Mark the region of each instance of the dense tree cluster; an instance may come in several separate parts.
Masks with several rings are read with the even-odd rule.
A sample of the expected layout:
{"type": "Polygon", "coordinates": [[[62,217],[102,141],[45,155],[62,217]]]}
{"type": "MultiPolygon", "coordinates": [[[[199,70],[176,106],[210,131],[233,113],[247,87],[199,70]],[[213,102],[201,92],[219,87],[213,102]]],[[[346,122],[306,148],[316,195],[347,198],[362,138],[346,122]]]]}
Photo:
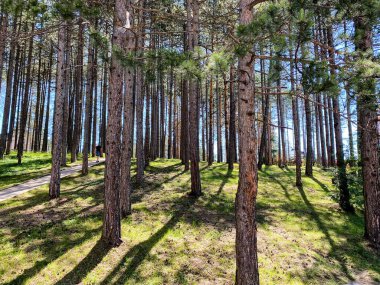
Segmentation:
{"type": "Polygon", "coordinates": [[[256,198],[258,194],[258,172],[265,165],[277,164],[281,168],[296,164],[296,186],[302,187],[302,163],[307,176],[313,176],[313,167],[335,168],[339,205],[343,211],[353,212],[348,169],[359,167],[364,196],[365,236],[375,247],[380,248],[380,159],[379,83],[380,69],[378,50],[380,5],[376,0],[352,1],[338,0],[330,1],[308,0],[285,1],[243,0],[172,1],[94,0],[59,1],[15,0],[0,2],[0,77],[2,120],[0,143],[0,158],[17,149],[18,164],[22,164],[23,151],[52,151],[53,162],[49,194],[52,199],[60,196],[60,167],[66,164],[68,152],[73,162],[82,157],[82,174],[88,174],[88,156],[95,156],[96,145],[102,146],[106,156],[103,240],[115,247],[121,243],[120,219],[131,214],[131,159],[135,156],[137,166],[135,182],[142,185],[144,179],[144,169],[156,158],[178,158],[191,173],[191,198],[202,195],[199,161],[227,162],[231,171],[239,161],[239,182],[236,199],[236,284],[259,284],[257,255],[256,214],[256,198]]]}

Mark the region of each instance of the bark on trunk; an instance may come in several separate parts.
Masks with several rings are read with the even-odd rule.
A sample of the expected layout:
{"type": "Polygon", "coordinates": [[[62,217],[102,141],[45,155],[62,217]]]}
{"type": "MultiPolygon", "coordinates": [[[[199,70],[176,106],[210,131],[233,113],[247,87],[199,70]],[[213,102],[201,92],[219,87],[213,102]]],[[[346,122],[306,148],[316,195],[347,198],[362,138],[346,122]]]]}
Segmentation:
{"type": "MultiPolygon", "coordinates": [[[[239,91],[238,95],[239,101],[239,156],[240,160],[238,189],[236,197],[236,205],[235,209],[236,221],[236,277],[235,282],[239,285],[259,285],[259,277],[257,253],[256,207],[256,199],[258,187],[257,162],[257,142],[255,126],[255,103],[253,61],[252,55],[247,54],[239,59],[239,80],[239,91]]],[[[252,6],[250,0],[240,0],[240,24],[245,25],[250,23],[253,18],[252,6]]]]}
{"type": "MultiPolygon", "coordinates": [[[[24,148],[24,143],[26,126],[27,120],[29,100],[30,93],[31,73],[32,62],[33,42],[33,36],[31,36],[29,42],[29,47],[27,63],[26,80],[24,90],[24,96],[23,96],[21,112],[20,124],[17,154],[18,160],[18,164],[22,164],[22,159],[24,148]]],[[[35,26],[33,22],[31,31],[33,34],[35,26]]]]}
{"type": "Polygon", "coordinates": [[[67,23],[65,20],[59,29],[58,40],[57,70],[57,84],[55,100],[54,125],[54,133],[52,147],[52,166],[49,190],[49,195],[51,199],[58,198],[60,195],[60,173],[62,145],[62,130],[63,126],[64,106],[64,94],[65,82],[64,78],[65,74],[64,72],[65,68],[65,48],[67,33],[67,23]]]}
{"type": "MultiPolygon", "coordinates": [[[[198,109],[198,89],[199,80],[196,78],[189,78],[189,88],[188,86],[190,107],[189,120],[189,124],[190,128],[189,133],[189,141],[191,168],[191,190],[190,195],[197,197],[201,195],[201,183],[199,167],[199,130],[198,126],[199,122],[198,109]]],[[[198,0],[187,0],[187,18],[188,44],[190,53],[194,51],[198,44],[199,20],[199,7],[198,0]]]]}
{"type": "MultiPolygon", "coordinates": [[[[110,90],[108,102],[108,121],[106,133],[106,154],[104,208],[103,230],[102,239],[112,246],[118,246],[121,242],[120,190],[120,167],[121,145],[122,119],[123,77],[123,69],[120,61],[114,51],[111,58],[110,74],[110,90]]],[[[127,15],[126,4],[124,0],[115,0],[114,23],[112,42],[113,50],[123,51],[126,41],[126,29],[124,28],[127,24],[127,15]]]]}
{"type": "MultiPolygon", "coordinates": [[[[375,247],[380,248],[380,157],[378,121],[378,116],[377,112],[378,104],[376,96],[373,96],[376,89],[376,84],[375,79],[369,78],[364,78],[357,84],[357,90],[359,94],[358,101],[358,119],[361,132],[360,139],[362,167],[363,185],[365,213],[365,236],[375,247]]],[[[366,18],[359,16],[354,19],[356,39],[355,44],[356,50],[361,53],[361,56],[370,59],[373,53],[372,48],[372,28],[366,18]]]]}

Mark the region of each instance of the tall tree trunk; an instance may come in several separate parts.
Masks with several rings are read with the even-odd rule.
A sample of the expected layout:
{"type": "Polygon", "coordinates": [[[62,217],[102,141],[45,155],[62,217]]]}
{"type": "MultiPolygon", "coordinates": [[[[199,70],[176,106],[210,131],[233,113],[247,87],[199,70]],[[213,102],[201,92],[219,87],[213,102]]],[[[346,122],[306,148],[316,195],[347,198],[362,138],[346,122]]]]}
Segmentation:
{"type": "MultiPolygon", "coordinates": [[[[199,90],[198,85],[200,81],[196,78],[190,78],[188,87],[189,95],[188,94],[190,106],[189,121],[190,130],[189,128],[189,144],[191,167],[191,190],[190,195],[197,197],[201,195],[201,181],[199,167],[199,130],[198,126],[199,122],[198,109],[198,94],[199,90]]],[[[199,21],[199,7],[198,0],[187,0],[187,18],[188,44],[190,52],[194,52],[198,45],[199,21]]]]}
{"type": "MultiPolygon", "coordinates": [[[[120,208],[122,217],[125,217],[131,213],[131,182],[130,180],[131,176],[130,172],[132,152],[133,142],[132,143],[133,121],[133,101],[134,67],[127,67],[124,71],[125,84],[124,85],[124,117],[123,136],[121,160],[121,171],[120,194],[120,208]]],[[[134,33],[130,30],[126,31],[127,42],[126,49],[128,53],[132,53],[136,45],[136,39],[134,33]]],[[[129,18],[127,18],[127,25],[131,26],[133,17],[131,5],[131,1],[127,0],[127,10],[129,14],[129,18]]]]}
{"type": "MultiPolygon", "coordinates": [[[[17,154],[18,160],[18,164],[21,164],[23,155],[24,147],[25,132],[28,114],[28,109],[30,92],[31,76],[32,61],[33,49],[33,36],[31,36],[29,42],[29,46],[27,64],[26,78],[24,90],[24,95],[22,101],[21,115],[20,121],[20,125],[17,154]]],[[[33,22],[31,32],[33,34],[35,28],[35,24],[33,22]]]]}
{"type": "MultiPolygon", "coordinates": [[[[252,54],[247,54],[239,59],[239,80],[239,91],[238,95],[239,101],[239,155],[240,161],[238,190],[236,196],[235,210],[236,220],[236,276],[235,283],[238,285],[259,285],[259,277],[257,251],[256,209],[256,199],[258,187],[257,160],[257,140],[255,126],[255,102],[253,62],[252,54]]],[[[249,24],[253,20],[252,0],[240,0],[240,24],[245,25],[249,24]]]]}
{"type": "MultiPolygon", "coordinates": [[[[300,141],[300,122],[299,117],[298,100],[298,96],[296,88],[296,84],[294,74],[294,64],[292,61],[290,64],[290,76],[292,96],[292,111],[293,119],[294,133],[295,153],[296,175],[296,186],[302,186],[302,173],[301,175],[302,159],[300,141]]],[[[293,54],[291,52],[290,57],[293,58],[293,54]]]]}
{"type": "MultiPolygon", "coordinates": [[[[344,158],[344,154],[342,133],[341,124],[340,114],[339,97],[338,91],[332,98],[333,107],[334,125],[337,156],[338,180],[339,180],[338,184],[340,193],[340,198],[339,203],[341,208],[345,211],[353,212],[354,210],[353,206],[350,203],[350,195],[348,187],[347,177],[346,170],[346,166],[344,158]]],[[[328,44],[331,48],[329,49],[330,65],[330,72],[331,76],[335,81],[337,76],[335,66],[335,52],[333,38],[332,29],[330,25],[327,30],[327,34],[328,44]]]]}
{"type": "Polygon", "coordinates": [[[67,161],[67,149],[68,139],[69,117],[69,100],[70,70],[70,59],[71,47],[70,49],[71,43],[71,31],[70,27],[71,23],[69,23],[66,28],[67,29],[66,36],[65,51],[66,57],[65,55],[64,70],[64,91],[63,89],[64,102],[63,109],[64,107],[63,116],[62,137],[62,146],[61,150],[62,152],[62,156],[61,165],[66,167],[67,161]]]}
{"type": "Polygon", "coordinates": [[[93,98],[92,115],[93,113],[92,120],[92,133],[91,156],[94,157],[96,156],[97,136],[97,115],[98,95],[98,67],[97,69],[98,63],[98,51],[97,47],[95,47],[94,52],[94,62],[93,85],[94,93],[93,98]]]}
{"type": "Polygon", "coordinates": [[[214,101],[213,94],[213,79],[211,75],[210,84],[210,90],[209,94],[210,98],[209,103],[209,127],[208,146],[208,163],[209,167],[214,161],[214,144],[213,125],[213,111],[214,113],[213,106],[213,99],[214,101]]]}
{"type": "MultiPolygon", "coordinates": [[[[378,106],[377,97],[373,95],[376,89],[376,83],[374,78],[364,78],[358,82],[357,86],[358,96],[358,116],[359,126],[361,130],[360,138],[363,184],[365,215],[365,236],[375,247],[380,248],[380,171],[380,163],[379,132],[378,127],[379,121],[377,111],[378,106]]],[[[354,19],[355,33],[355,46],[357,50],[362,58],[371,59],[373,54],[372,45],[372,28],[368,19],[362,16],[358,16],[354,19]]],[[[364,76],[364,71],[361,69],[359,75],[364,76]]]]}
{"type": "Polygon", "coordinates": [[[234,68],[233,64],[231,64],[230,71],[230,84],[229,88],[230,102],[230,108],[229,117],[230,115],[229,124],[229,155],[228,168],[229,170],[233,170],[234,166],[234,162],[236,161],[236,111],[236,104],[234,86],[234,68]]]}
{"type": "Polygon", "coordinates": [[[145,157],[144,160],[145,164],[145,168],[149,165],[150,159],[150,135],[151,129],[150,122],[151,104],[150,87],[151,87],[148,81],[147,80],[145,84],[146,92],[146,106],[145,111],[146,109],[145,125],[145,129],[144,148],[144,153],[145,157]]]}
{"type": "MultiPolygon", "coordinates": [[[[6,149],[6,145],[8,130],[9,116],[11,104],[12,87],[12,83],[14,68],[14,58],[16,43],[13,39],[10,46],[8,66],[6,85],[6,89],[4,107],[2,117],[3,117],[2,128],[0,138],[0,159],[3,159],[3,156],[6,149]]],[[[15,35],[17,28],[17,19],[15,16],[13,19],[13,32],[15,35]]],[[[0,76],[1,78],[2,70],[0,66],[0,76]]],[[[2,58],[2,54],[0,50],[0,55],[2,58]]]]}
{"type": "Polygon", "coordinates": [[[23,58],[20,59],[21,52],[21,48],[18,44],[16,54],[14,71],[14,75],[12,91],[12,97],[11,112],[10,116],[9,129],[7,139],[6,154],[8,155],[10,154],[13,137],[14,128],[15,120],[17,105],[19,98],[18,94],[20,86],[20,79],[22,71],[22,68],[20,68],[23,58]]]}
{"type": "MultiPolygon", "coordinates": [[[[2,76],[3,66],[3,61],[6,44],[7,35],[8,21],[8,14],[6,13],[1,13],[0,18],[0,34],[2,35],[0,38],[0,73],[2,76]]],[[[0,78],[0,92],[1,94],[2,77],[1,75],[0,78]]]]}
{"type": "MultiPolygon", "coordinates": [[[[121,244],[120,197],[120,167],[122,120],[123,76],[123,69],[121,63],[114,52],[112,55],[110,70],[110,91],[108,101],[108,122],[106,132],[106,165],[105,169],[104,214],[102,239],[112,246],[117,246],[121,244]]],[[[114,24],[112,40],[113,49],[123,50],[126,43],[126,29],[124,27],[129,24],[127,21],[127,15],[126,4],[124,0],[115,0],[114,17],[114,24]]]]}
{"type": "Polygon", "coordinates": [[[224,90],[223,94],[224,94],[223,98],[224,106],[224,114],[225,132],[225,143],[226,159],[227,164],[229,160],[229,130],[228,125],[229,127],[228,108],[228,104],[227,87],[228,83],[225,77],[224,79],[224,90]]]}
{"type": "Polygon", "coordinates": [[[93,46],[90,39],[88,50],[87,76],[86,77],[86,98],[85,111],[84,134],[83,149],[82,170],[82,174],[87,176],[88,172],[88,159],[90,146],[91,128],[91,111],[92,91],[93,69],[94,59],[93,46]]]}
{"type": "MultiPolygon", "coordinates": [[[[143,82],[143,71],[141,66],[137,66],[136,69],[136,105],[137,106],[136,111],[136,155],[137,161],[136,180],[137,184],[142,184],[144,177],[144,171],[145,165],[143,131],[143,109],[144,105],[143,82]]],[[[139,15],[139,31],[140,35],[137,39],[137,50],[142,51],[144,47],[144,38],[142,34],[143,30],[144,20],[144,16],[140,8],[139,15]]],[[[161,101],[164,97],[162,94],[161,101]]],[[[162,91],[163,93],[163,86],[162,91]]],[[[162,103],[161,106],[162,109],[162,103]]]]}
{"type": "Polygon", "coordinates": [[[78,32],[78,45],[76,62],[75,73],[75,99],[74,120],[73,141],[71,151],[71,162],[75,162],[77,159],[77,153],[79,149],[79,143],[81,128],[82,109],[83,91],[83,85],[82,81],[83,77],[83,49],[84,39],[83,34],[84,26],[82,20],[80,20],[78,32]]]}
{"type": "Polygon", "coordinates": [[[216,81],[216,93],[217,107],[216,114],[217,118],[216,122],[217,126],[217,162],[222,162],[223,160],[222,146],[221,123],[221,114],[222,110],[221,105],[221,97],[219,87],[219,81],[217,76],[216,81]]]}
{"type": "Polygon", "coordinates": [[[173,76],[174,76],[173,72],[173,68],[172,66],[170,72],[169,87],[169,91],[168,89],[169,96],[169,100],[168,119],[168,150],[167,155],[168,159],[171,159],[172,157],[172,115],[172,111],[173,91],[173,76]]]}
{"type": "Polygon", "coordinates": [[[39,151],[38,150],[38,127],[39,117],[43,115],[39,113],[40,109],[40,106],[42,98],[41,92],[42,86],[41,80],[42,80],[41,72],[42,66],[42,61],[41,54],[42,50],[41,41],[40,44],[38,54],[38,61],[37,82],[37,94],[35,110],[35,116],[33,129],[34,131],[33,141],[32,150],[35,152],[39,151]]]}
{"type": "Polygon", "coordinates": [[[47,106],[46,110],[45,123],[43,139],[42,150],[43,152],[47,152],[48,146],[48,138],[49,128],[50,112],[50,108],[51,88],[52,75],[53,63],[53,44],[51,44],[49,59],[49,68],[47,97],[48,95],[47,102],[47,106]]]}
{"type": "Polygon", "coordinates": [[[52,165],[50,182],[49,191],[49,195],[51,199],[58,198],[60,195],[60,170],[62,155],[61,157],[62,147],[62,140],[64,112],[64,107],[65,77],[65,57],[67,34],[67,23],[65,20],[61,26],[60,26],[58,34],[58,45],[57,68],[57,84],[55,100],[54,125],[54,133],[52,147],[52,165]]]}

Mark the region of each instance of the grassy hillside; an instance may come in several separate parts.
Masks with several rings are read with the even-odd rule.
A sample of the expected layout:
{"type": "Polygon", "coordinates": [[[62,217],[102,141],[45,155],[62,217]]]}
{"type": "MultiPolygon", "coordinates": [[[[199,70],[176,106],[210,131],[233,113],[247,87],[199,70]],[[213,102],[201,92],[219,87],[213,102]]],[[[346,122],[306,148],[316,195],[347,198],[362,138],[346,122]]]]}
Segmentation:
{"type": "MultiPolygon", "coordinates": [[[[225,164],[215,164],[211,167],[201,164],[204,195],[197,200],[188,197],[190,177],[177,160],[152,162],[146,174],[146,182],[141,188],[134,187],[133,200],[133,215],[122,222],[122,246],[111,250],[98,241],[101,234],[102,218],[103,164],[92,168],[88,177],[83,177],[79,174],[62,179],[62,197],[57,201],[48,201],[48,187],[44,186],[17,198],[0,203],[0,283],[13,284],[122,284],[233,284],[235,268],[234,249],[234,201],[239,171],[228,172],[225,164]]],[[[331,184],[331,178],[328,172],[315,171],[315,179],[304,178],[304,186],[301,190],[294,186],[294,168],[280,170],[276,166],[265,168],[260,174],[258,204],[259,260],[261,284],[347,284],[351,279],[367,284],[380,281],[380,257],[362,241],[363,219],[361,214],[349,215],[342,213],[335,202],[330,197],[335,191],[331,184]]]]}

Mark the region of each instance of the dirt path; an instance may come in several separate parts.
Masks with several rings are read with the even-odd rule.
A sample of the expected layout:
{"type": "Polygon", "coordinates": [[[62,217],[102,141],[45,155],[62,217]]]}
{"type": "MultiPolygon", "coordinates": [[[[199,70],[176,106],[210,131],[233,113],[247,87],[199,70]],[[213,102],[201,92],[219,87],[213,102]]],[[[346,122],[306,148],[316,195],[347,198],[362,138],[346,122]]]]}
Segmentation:
{"type": "MultiPolygon", "coordinates": [[[[0,201],[3,201],[19,195],[34,189],[50,182],[50,175],[46,175],[39,178],[29,180],[21,184],[17,185],[4,189],[0,191],[0,201]]],[[[61,172],[61,178],[71,175],[81,170],[82,168],[82,164],[71,167],[62,169],[61,172]]],[[[89,167],[91,167],[98,164],[103,162],[105,160],[101,160],[100,162],[93,161],[89,162],[89,167]]]]}

